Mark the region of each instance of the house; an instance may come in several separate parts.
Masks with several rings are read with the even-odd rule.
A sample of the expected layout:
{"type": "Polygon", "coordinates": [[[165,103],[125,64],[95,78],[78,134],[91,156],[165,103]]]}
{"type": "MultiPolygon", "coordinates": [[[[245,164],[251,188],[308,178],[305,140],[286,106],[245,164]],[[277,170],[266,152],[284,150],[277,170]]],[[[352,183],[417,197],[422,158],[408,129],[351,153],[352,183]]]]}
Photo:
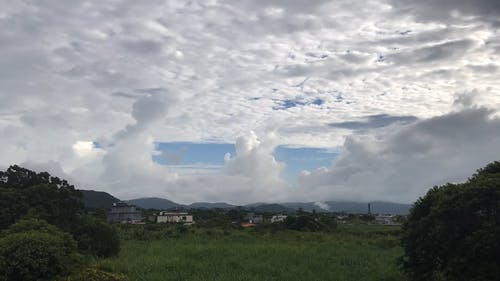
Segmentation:
{"type": "Polygon", "coordinates": [[[262,223],[263,221],[263,216],[261,215],[256,215],[255,213],[251,212],[249,214],[248,212],[244,219],[248,222],[253,224],[262,223]]]}
{"type": "Polygon", "coordinates": [[[114,203],[107,215],[107,220],[112,223],[139,223],[143,221],[143,218],[140,211],[136,207],[132,205],[128,205],[127,203],[123,202],[117,202],[119,203],[114,203]]]}
{"type": "Polygon", "coordinates": [[[255,227],[255,224],[253,223],[246,222],[242,222],[240,225],[241,227],[246,228],[251,228],[255,227]]]}
{"type": "Polygon", "coordinates": [[[392,215],[383,215],[379,214],[375,216],[375,222],[376,224],[389,225],[393,225],[397,224],[394,220],[394,216],[392,215]]]}
{"type": "Polygon", "coordinates": [[[277,214],[279,215],[274,215],[272,216],[270,222],[271,220],[271,224],[272,223],[284,222],[286,220],[287,216],[288,215],[277,214]]]}
{"type": "Polygon", "coordinates": [[[182,223],[186,225],[190,225],[194,223],[193,216],[185,212],[168,212],[162,211],[157,215],[156,220],[157,223],[182,223]]]}

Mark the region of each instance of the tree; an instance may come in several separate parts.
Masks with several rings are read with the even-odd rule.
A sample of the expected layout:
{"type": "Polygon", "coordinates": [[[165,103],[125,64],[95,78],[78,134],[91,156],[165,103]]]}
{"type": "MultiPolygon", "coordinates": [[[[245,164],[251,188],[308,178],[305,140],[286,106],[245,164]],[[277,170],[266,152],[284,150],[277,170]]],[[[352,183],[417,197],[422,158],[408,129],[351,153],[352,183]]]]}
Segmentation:
{"type": "Polygon", "coordinates": [[[411,209],[407,220],[403,225],[402,243],[405,253],[402,262],[403,268],[411,280],[463,280],[478,281],[497,280],[500,273],[500,162],[494,162],[477,171],[465,184],[448,184],[431,188],[424,197],[418,199],[411,209]]]}
{"type": "Polygon", "coordinates": [[[22,217],[29,216],[43,219],[66,230],[71,229],[74,219],[83,212],[83,205],[80,192],[66,181],[52,176],[46,172],[38,173],[15,165],[10,167],[4,172],[0,170],[0,229],[4,229],[22,217]]]}

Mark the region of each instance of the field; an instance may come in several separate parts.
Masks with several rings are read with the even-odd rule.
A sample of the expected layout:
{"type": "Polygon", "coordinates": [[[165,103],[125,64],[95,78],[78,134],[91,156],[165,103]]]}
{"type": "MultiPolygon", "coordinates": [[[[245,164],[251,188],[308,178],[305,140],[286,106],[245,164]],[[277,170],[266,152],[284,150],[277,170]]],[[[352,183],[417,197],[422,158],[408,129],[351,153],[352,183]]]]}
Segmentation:
{"type": "Polygon", "coordinates": [[[347,281],[374,280],[381,281],[404,280],[397,266],[397,259],[403,253],[397,242],[399,229],[392,227],[368,226],[341,226],[338,231],[331,233],[318,233],[283,231],[273,232],[249,230],[222,230],[194,228],[177,230],[168,229],[160,235],[148,236],[144,230],[123,230],[122,250],[119,257],[96,261],[96,266],[106,270],[123,273],[131,280],[273,280],[343,280],[347,281]]]}

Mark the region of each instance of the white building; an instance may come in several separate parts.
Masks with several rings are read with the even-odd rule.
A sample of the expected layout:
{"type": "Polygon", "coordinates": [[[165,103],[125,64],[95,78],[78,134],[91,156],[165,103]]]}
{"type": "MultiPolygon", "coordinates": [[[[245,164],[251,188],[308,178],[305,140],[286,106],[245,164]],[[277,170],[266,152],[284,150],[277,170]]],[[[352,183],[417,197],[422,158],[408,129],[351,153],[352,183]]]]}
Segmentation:
{"type": "Polygon", "coordinates": [[[193,216],[188,214],[189,213],[181,212],[166,212],[162,211],[157,215],[156,220],[157,223],[181,223],[189,225],[194,223],[193,216]]]}
{"type": "Polygon", "coordinates": [[[281,215],[281,214],[279,215],[274,215],[272,216],[270,222],[271,220],[271,223],[283,222],[285,221],[287,217],[286,215],[281,215]]]}
{"type": "Polygon", "coordinates": [[[390,215],[382,215],[378,214],[380,215],[375,216],[375,223],[385,225],[392,225],[396,224],[394,220],[394,216],[390,215]]]}

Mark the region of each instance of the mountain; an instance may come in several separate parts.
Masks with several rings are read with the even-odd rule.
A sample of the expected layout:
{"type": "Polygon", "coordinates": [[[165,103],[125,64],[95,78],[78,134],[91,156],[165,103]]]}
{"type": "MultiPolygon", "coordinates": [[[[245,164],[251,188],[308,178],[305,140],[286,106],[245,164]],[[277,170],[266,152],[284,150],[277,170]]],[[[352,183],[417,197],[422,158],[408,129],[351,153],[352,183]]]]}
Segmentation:
{"type": "Polygon", "coordinates": [[[115,203],[120,201],[121,200],[113,196],[108,193],[102,191],[86,190],[79,190],[82,194],[82,200],[86,209],[104,209],[111,208],[114,202],[115,203]]]}
{"type": "Polygon", "coordinates": [[[322,212],[327,212],[330,210],[326,208],[330,206],[323,206],[323,204],[319,205],[317,203],[313,202],[305,202],[307,203],[301,202],[288,202],[286,203],[279,203],[282,205],[288,208],[290,208],[294,210],[298,210],[301,209],[306,212],[311,212],[314,210],[322,212]]]}
{"type": "Polygon", "coordinates": [[[230,209],[238,207],[236,205],[232,205],[224,202],[217,202],[213,203],[207,202],[196,202],[186,206],[187,208],[192,209],[212,209],[216,208],[223,209],[230,209]]]}
{"type": "MultiPolygon", "coordinates": [[[[295,210],[301,209],[304,211],[311,212],[313,209],[318,211],[341,212],[363,214],[368,212],[368,203],[363,202],[345,201],[327,201],[325,202],[310,202],[304,203],[300,202],[280,203],[282,205],[286,207],[291,208],[295,210]]],[[[370,202],[371,212],[374,214],[389,214],[404,215],[408,214],[411,204],[404,204],[388,202],[377,201],[375,202],[370,202]]]]}
{"type": "Polygon", "coordinates": [[[409,212],[409,210],[412,206],[412,204],[406,204],[387,202],[380,202],[376,201],[378,202],[371,202],[371,213],[390,214],[407,215],[409,212]]]}
{"type": "Polygon", "coordinates": [[[147,198],[142,198],[125,201],[128,203],[144,209],[152,209],[165,210],[177,208],[183,208],[184,206],[180,204],[174,202],[163,198],[149,197],[147,198]]]}
{"type": "MultiPolygon", "coordinates": [[[[376,214],[391,214],[404,215],[408,214],[411,204],[403,204],[388,202],[384,202],[378,201],[376,202],[370,202],[371,213],[376,214]]],[[[341,201],[328,201],[324,203],[330,207],[330,211],[335,212],[360,213],[368,213],[368,203],[357,202],[341,201]]]]}
{"type": "Polygon", "coordinates": [[[295,210],[291,208],[289,208],[280,204],[273,203],[271,204],[251,204],[244,207],[248,208],[256,212],[277,213],[288,213],[295,212],[295,210]]]}

